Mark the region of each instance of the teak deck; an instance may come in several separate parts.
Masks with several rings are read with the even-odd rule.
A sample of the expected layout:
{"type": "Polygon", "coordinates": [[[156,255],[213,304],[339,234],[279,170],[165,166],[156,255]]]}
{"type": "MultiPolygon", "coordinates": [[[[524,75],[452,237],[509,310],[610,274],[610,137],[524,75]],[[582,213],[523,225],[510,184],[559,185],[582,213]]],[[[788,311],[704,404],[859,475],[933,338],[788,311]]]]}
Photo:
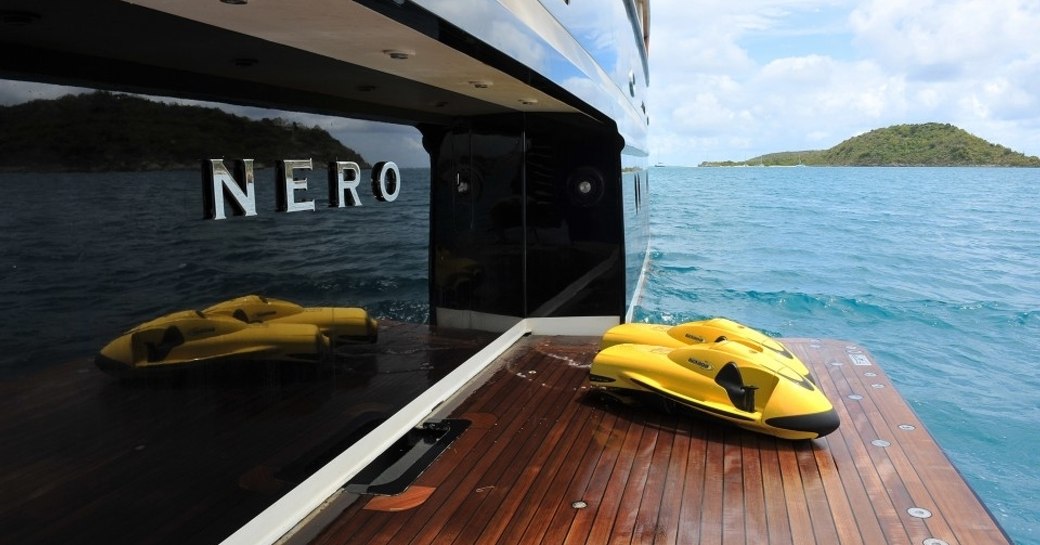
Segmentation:
{"type": "Polygon", "coordinates": [[[812,441],[788,442],[699,419],[607,402],[591,394],[586,379],[597,338],[528,337],[507,352],[499,370],[452,412],[451,417],[470,419],[473,425],[405,492],[395,497],[362,497],[350,505],[311,542],[316,545],[359,543],[459,544],[532,543],[573,544],[640,543],[669,544],[861,544],[988,545],[1011,543],[865,349],[842,342],[799,339],[784,341],[808,365],[840,413],[842,426],[830,436],[812,441]]]}

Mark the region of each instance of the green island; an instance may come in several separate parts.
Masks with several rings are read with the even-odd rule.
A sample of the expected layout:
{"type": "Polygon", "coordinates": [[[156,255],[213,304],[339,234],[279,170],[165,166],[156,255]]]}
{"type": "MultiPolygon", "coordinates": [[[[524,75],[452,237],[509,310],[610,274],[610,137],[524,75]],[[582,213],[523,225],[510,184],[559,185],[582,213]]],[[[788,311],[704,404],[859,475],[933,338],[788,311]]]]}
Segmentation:
{"type": "Polygon", "coordinates": [[[699,166],[710,167],[741,166],[986,166],[1017,167],[1040,167],[1040,157],[1026,155],[986,141],[950,124],[936,123],[904,124],[874,130],[846,140],[827,150],[816,150],[772,153],[741,161],[702,162],[699,166]]]}
{"type": "Polygon", "coordinates": [[[280,118],[255,120],[221,111],[217,108],[156,102],[131,95],[99,91],[86,94],[68,95],[52,100],[37,100],[10,106],[0,106],[0,171],[93,172],[198,169],[201,161],[213,158],[238,159],[253,158],[257,167],[272,166],[277,160],[312,158],[316,164],[336,160],[357,162],[362,168],[370,168],[357,152],[347,147],[319,127],[306,127],[280,118]]]}

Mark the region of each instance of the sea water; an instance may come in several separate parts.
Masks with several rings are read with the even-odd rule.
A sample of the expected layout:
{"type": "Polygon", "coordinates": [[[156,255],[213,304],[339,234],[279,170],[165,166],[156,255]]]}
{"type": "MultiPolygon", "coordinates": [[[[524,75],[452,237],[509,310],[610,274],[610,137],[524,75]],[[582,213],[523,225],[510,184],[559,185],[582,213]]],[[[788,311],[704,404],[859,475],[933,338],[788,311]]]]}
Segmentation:
{"type": "MultiPolygon", "coordinates": [[[[653,237],[649,280],[635,316],[638,321],[673,323],[725,315],[776,336],[838,338],[866,346],[1005,529],[1019,545],[1040,545],[1040,201],[1040,169],[807,168],[655,168],[649,172],[653,237]]],[[[231,294],[268,293],[307,304],[325,304],[346,292],[378,317],[427,322],[428,170],[403,171],[404,185],[398,201],[350,209],[286,215],[271,212],[273,193],[267,183],[257,183],[259,217],[203,222],[197,172],[0,175],[6,206],[0,217],[0,325],[0,378],[34,371],[29,366],[95,353],[99,342],[142,320],[180,308],[201,308],[231,294]]]]}
{"type": "Polygon", "coordinates": [[[358,207],[329,208],[319,181],[305,195],[316,202],[315,212],[277,213],[273,168],[256,171],[257,216],[204,222],[199,171],[87,173],[0,173],[0,184],[5,200],[0,223],[0,379],[34,372],[45,366],[96,353],[100,346],[134,325],[177,310],[203,308],[230,297],[254,293],[286,299],[307,306],[362,306],[376,317],[423,323],[428,322],[429,169],[403,169],[400,193],[395,201],[379,203],[369,194],[358,207]]]}
{"type": "Polygon", "coordinates": [[[674,323],[716,316],[730,317],[776,336],[831,338],[853,341],[869,349],[958,469],[1018,545],[1040,545],[1040,197],[1040,169],[966,168],[804,168],[654,168],[650,173],[653,236],[649,279],[635,315],[636,321],[674,323]]]}

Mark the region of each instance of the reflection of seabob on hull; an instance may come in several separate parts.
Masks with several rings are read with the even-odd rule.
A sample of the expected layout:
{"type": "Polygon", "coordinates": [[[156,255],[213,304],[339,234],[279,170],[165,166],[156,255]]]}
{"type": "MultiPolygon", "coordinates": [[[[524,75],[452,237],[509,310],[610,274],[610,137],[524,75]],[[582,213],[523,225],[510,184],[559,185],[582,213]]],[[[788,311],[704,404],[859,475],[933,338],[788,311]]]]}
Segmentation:
{"type": "Polygon", "coordinates": [[[305,307],[288,301],[255,295],[248,295],[219,303],[208,308],[202,312],[207,315],[228,315],[247,323],[288,324],[309,324],[318,327],[323,334],[336,344],[357,342],[374,343],[378,336],[377,322],[369,317],[364,309],[356,307],[305,307]]]}
{"type": "Polygon", "coordinates": [[[109,373],[122,376],[159,368],[175,368],[221,362],[255,361],[312,363],[326,360],[332,356],[336,347],[344,343],[375,342],[377,338],[377,322],[369,317],[365,309],[350,307],[326,307],[306,308],[291,302],[249,295],[216,304],[202,311],[189,310],[174,312],[136,326],[106,345],[95,358],[96,366],[109,373]]]}
{"type": "Polygon", "coordinates": [[[668,327],[650,324],[624,324],[613,328],[604,335],[603,348],[594,359],[590,372],[590,380],[615,393],[648,393],[750,430],[787,439],[811,439],[823,436],[837,429],[840,421],[833,406],[813,380],[805,365],[779,342],[743,325],[723,318],[668,327]]]}

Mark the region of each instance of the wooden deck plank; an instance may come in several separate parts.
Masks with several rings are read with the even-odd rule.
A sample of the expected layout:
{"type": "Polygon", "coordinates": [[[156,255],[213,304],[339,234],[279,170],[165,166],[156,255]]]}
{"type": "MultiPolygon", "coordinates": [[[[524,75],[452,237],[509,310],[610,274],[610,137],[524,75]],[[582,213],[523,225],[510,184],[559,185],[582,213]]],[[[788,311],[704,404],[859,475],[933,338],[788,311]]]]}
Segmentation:
{"type": "Polygon", "coordinates": [[[688,422],[677,420],[673,429],[672,444],[668,465],[665,474],[665,481],[660,508],[658,511],[657,522],[653,543],[657,545],[674,545],[678,543],[679,524],[681,519],[684,487],[689,456],[690,446],[689,427],[688,422]]]}
{"type": "MultiPolygon", "coordinates": [[[[890,433],[899,436],[899,448],[892,453],[894,463],[899,467],[902,474],[916,475],[917,478],[906,483],[915,505],[931,510],[934,514],[923,521],[930,535],[949,535],[952,531],[950,524],[941,513],[959,513],[971,517],[989,517],[979,502],[970,499],[973,494],[933,439],[907,404],[903,403],[887,378],[873,370],[873,366],[862,365],[855,377],[864,391],[869,387],[878,412],[890,433]],[[963,484],[960,493],[949,493],[948,488],[955,483],[963,484]],[[944,483],[941,492],[933,487],[931,483],[944,483]],[[864,372],[873,372],[879,376],[866,376],[864,372]],[[874,388],[874,384],[880,384],[884,388],[874,388]]],[[[962,537],[961,543],[987,543],[988,537],[975,535],[970,529],[962,537]]],[[[857,366],[843,366],[846,373],[853,372],[857,366]]]]}
{"type": "MultiPolygon", "coordinates": [[[[413,543],[430,543],[448,525],[452,523],[452,518],[471,493],[480,498],[490,485],[481,482],[489,465],[509,453],[515,453],[517,445],[510,442],[528,422],[526,415],[541,403],[548,394],[545,388],[525,388],[514,392],[514,403],[508,403],[501,396],[482,405],[486,409],[499,409],[501,414],[499,422],[489,435],[493,447],[482,455],[455,459],[456,471],[465,471],[464,479],[440,486],[427,503],[412,512],[402,512],[400,518],[405,522],[396,528],[392,525],[368,542],[374,544],[391,542],[398,534],[409,535],[413,543]]],[[[562,373],[563,369],[551,369],[556,372],[550,375],[550,380],[556,375],[562,373]]],[[[526,442],[522,436],[516,442],[526,442]]]]}
{"type": "Polygon", "coordinates": [[[706,443],[709,430],[699,422],[691,422],[690,450],[688,454],[681,511],[678,532],[678,539],[680,543],[700,543],[702,524],[701,516],[704,499],[706,493],[704,483],[707,478],[707,454],[706,443]]]}
{"type": "MultiPolygon", "coordinates": [[[[620,442],[626,428],[617,428],[618,420],[616,415],[600,410],[595,410],[599,417],[594,423],[584,430],[583,437],[574,443],[579,444],[583,443],[587,445],[582,455],[566,466],[573,475],[569,480],[561,479],[550,487],[541,504],[544,508],[535,511],[545,516],[536,516],[532,521],[527,531],[519,541],[500,541],[500,543],[565,543],[579,514],[586,514],[588,509],[575,507],[576,502],[582,502],[591,489],[597,488],[592,479],[598,474],[597,469],[613,463],[604,459],[605,445],[620,442]]],[[[591,524],[591,517],[587,517],[588,523],[591,524]]],[[[562,476],[565,470],[561,468],[562,476]]]]}
{"type": "Polygon", "coordinates": [[[873,464],[876,468],[893,506],[897,520],[891,523],[900,526],[907,534],[910,542],[921,542],[930,536],[919,520],[910,517],[906,510],[911,507],[932,504],[919,486],[919,479],[913,467],[905,463],[905,458],[898,443],[894,442],[894,433],[882,415],[877,400],[881,389],[873,387],[874,383],[889,388],[888,384],[874,382],[869,386],[869,391],[860,403],[864,410],[866,421],[859,429],[861,439],[873,464]],[[887,446],[875,445],[874,441],[886,441],[887,446]],[[901,510],[894,506],[902,506],[901,510]]]}
{"type": "Polygon", "coordinates": [[[800,545],[804,544],[809,545],[817,542],[812,532],[812,525],[802,477],[794,444],[784,442],[778,442],[777,449],[781,472],[784,493],[783,497],[787,500],[787,508],[793,542],[800,545]]]}
{"type": "Polygon", "coordinates": [[[783,480],[778,451],[776,447],[777,440],[771,437],[761,436],[755,436],[755,441],[760,451],[760,456],[762,472],[762,484],[765,501],[765,515],[768,527],[769,542],[779,545],[793,545],[793,541],[786,497],[784,493],[783,480]]]}
{"type": "MultiPolygon", "coordinates": [[[[835,438],[826,438],[835,454],[835,465],[857,518],[857,526],[866,543],[891,543],[910,540],[895,514],[895,509],[885,490],[879,474],[873,467],[863,442],[852,430],[835,438]]],[[[852,390],[840,372],[836,381],[842,396],[835,404],[845,428],[857,428],[859,421],[865,421],[865,417],[861,412],[861,401],[849,399],[850,395],[859,395],[860,390],[852,390]]]]}
{"type": "MultiPolygon", "coordinates": [[[[461,507],[459,511],[472,513],[464,524],[461,516],[457,520],[459,524],[456,532],[444,532],[431,543],[438,544],[454,543],[466,544],[475,542],[478,538],[495,541],[503,522],[490,523],[498,511],[515,512],[517,504],[527,498],[527,492],[561,438],[567,424],[578,412],[576,405],[567,402],[569,396],[553,395],[555,389],[568,387],[548,382],[541,383],[541,387],[547,390],[548,401],[547,413],[560,415],[556,419],[532,418],[522,432],[527,436],[522,448],[513,457],[503,456],[484,476],[486,482],[494,483],[483,499],[473,493],[461,507]]],[[[517,440],[513,438],[512,443],[517,444],[517,440]]]]}
{"type": "Polygon", "coordinates": [[[757,447],[758,443],[755,437],[750,434],[746,434],[741,437],[742,461],[743,496],[744,502],[746,542],[750,544],[768,542],[768,523],[766,517],[764,489],[763,484],[761,452],[757,447]]]}
{"type": "Polygon", "coordinates": [[[592,525],[586,536],[579,536],[589,545],[606,543],[609,539],[616,519],[621,508],[621,501],[630,476],[632,475],[638,449],[645,427],[637,425],[630,425],[614,465],[604,486],[598,490],[590,490],[591,494],[586,496],[585,501],[597,504],[595,511],[596,515],[592,525]]]}
{"type": "MultiPolygon", "coordinates": [[[[568,487],[572,481],[581,478],[578,470],[583,460],[585,443],[578,441],[560,441],[539,471],[530,471],[527,476],[532,482],[526,495],[514,495],[513,501],[505,508],[514,510],[515,515],[510,518],[500,517],[485,541],[501,543],[538,542],[548,529],[557,512],[557,498],[568,496],[560,489],[568,487]],[[541,471],[545,471],[548,478],[536,479],[541,475],[541,471]]],[[[573,418],[563,435],[567,437],[583,433],[590,426],[596,426],[604,414],[600,412],[581,411],[573,418]]]]}
{"type": "Polygon", "coordinates": [[[585,543],[602,502],[596,499],[602,497],[604,489],[613,477],[613,469],[620,456],[621,448],[630,429],[636,427],[627,419],[617,417],[611,420],[611,427],[603,429],[596,446],[600,453],[595,458],[592,474],[577,501],[582,501],[587,506],[575,511],[562,541],[566,545],[579,545],[585,543]]]}
{"type": "Polygon", "coordinates": [[[839,543],[857,545],[920,543],[931,537],[962,545],[1010,543],[869,355],[847,343],[791,339],[787,345],[812,368],[821,388],[829,395],[843,422],[832,435],[815,441],[787,442],[699,419],[660,413],[650,408],[603,402],[587,393],[587,363],[596,352],[594,339],[583,348],[570,339],[557,346],[552,338],[525,338],[506,358],[507,363],[484,390],[478,390],[456,410],[456,415],[487,413],[485,429],[469,429],[416,483],[437,488],[427,502],[406,513],[359,513],[350,508],[314,542],[323,544],[374,543],[562,543],[591,545],[605,543],[802,545],[839,543]],[[923,519],[910,516],[909,507],[927,507],[933,516],[923,519]],[[369,524],[380,529],[374,533],[364,531],[369,524]]]}
{"type": "Polygon", "coordinates": [[[609,541],[612,545],[623,545],[631,543],[641,502],[645,492],[651,471],[654,454],[659,434],[657,428],[645,427],[633,460],[633,464],[620,499],[618,514],[614,518],[609,541]]]}
{"type": "Polygon", "coordinates": [[[744,463],[741,443],[741,434],[736,433],[727,433],[726,442],[723,453],[723,488],[722,492],[724,517],[723,522],[722,542],[728,544],[740,544],[746,542],[745,524],[746,520],[743,474],[744,463]]]}
{"type": "MultiPolygon", "coordinates": [[[[825,389],[830,379],[835,385],[838,391],[829,395],[837,410],[842,421],[839,435],[826,437],[828,444],[835,444],[841,440],[850,457],[838,459],[835,464],[847,493],[866,501],[856,504],[857,517],[866,520],[858,525],[867,527],[867,533],[872,533],[872,527],[875,523],[884,536],[882,543],[908,543],[910,539],[896,509],[877,464],[868,449],[877,450],[870,442],[877,437],[865,411],[874,409],[871,402],[855,377],[852,381],[842,372],[843,368],[830,363],[842,360],[844,353],[835,353],[832,346],[829,350],[817,349],[815,357],[806,345],[793,345],[792,350],[806,361],[812,357],[824,363],[817,366],[815,375],[825,389]],[[851,395],[862,396],[862,399],[849,399],[851,395]]],[[[834,449],[835,455],[842,450],[834,449]]]]}
{"type": "Polygon", "coordinates": [[[662,511],[666,510],[668,506],[675,503],[676,498],[664,495],[667,476],[672,456],[675,433],[675,424],[674,419],[668,419],[662,423],[653,453],[650,468],[639,504],[634,527],[632,533],[631,544],[653,544],[661,532],[659,522],[662,511]]]}

